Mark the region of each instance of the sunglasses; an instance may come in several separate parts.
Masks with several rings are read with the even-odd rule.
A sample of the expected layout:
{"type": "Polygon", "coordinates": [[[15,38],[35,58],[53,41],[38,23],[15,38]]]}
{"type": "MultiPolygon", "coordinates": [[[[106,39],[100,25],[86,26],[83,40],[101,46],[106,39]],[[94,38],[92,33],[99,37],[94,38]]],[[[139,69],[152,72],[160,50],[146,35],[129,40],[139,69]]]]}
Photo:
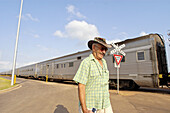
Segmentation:
{"type": "Polygon", "coordinates": [[[102,51],[106,50],[105,51],[109,50],[105,47],[100,47],[96,45],[96,47],[100,49],[102,51]]]}

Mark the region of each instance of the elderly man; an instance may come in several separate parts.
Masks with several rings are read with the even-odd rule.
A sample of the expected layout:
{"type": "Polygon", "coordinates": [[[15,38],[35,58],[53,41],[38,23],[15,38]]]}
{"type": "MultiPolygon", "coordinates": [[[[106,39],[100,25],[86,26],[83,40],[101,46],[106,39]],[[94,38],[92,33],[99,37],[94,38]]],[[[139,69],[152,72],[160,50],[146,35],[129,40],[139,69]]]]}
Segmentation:
{"type": "Polygon", "coordinates": [[[78,83],[78,91],[80,103],[79,108],[79,113],[93,113],[92,110],[94,107],[97,111],[97,113],[113,113],[110,101],[109,90],[109,81],[108,83],[109,77],[109,71],[108,71],[106,62],[103,58],[108,48],[111,48],[111,45],[107,44],[104,38],[96,37],[95,36],[94,40],[90,40],[88,43],[88,47],[92,50],[92,54],[91,54],[81,62],[80,66],[74,78],[72,79],[78,83]]]}

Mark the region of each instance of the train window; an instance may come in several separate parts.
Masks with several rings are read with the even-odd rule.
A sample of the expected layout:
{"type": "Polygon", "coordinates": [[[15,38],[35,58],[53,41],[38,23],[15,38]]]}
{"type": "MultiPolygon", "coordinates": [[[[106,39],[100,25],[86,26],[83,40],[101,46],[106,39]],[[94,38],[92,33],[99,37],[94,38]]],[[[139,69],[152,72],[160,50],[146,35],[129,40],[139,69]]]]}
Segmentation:
{"type": "Polygon", "coordinates": [[[59,68],[59,64],[55,64],[55,69],[58,69],[59,68]]]}
{"type": "Polygon", "coordinates": [[[49,65],[46,65],[46,68],[49,69],[49,65]]]}
{"type": "Polygon", "coordinates": [[[81,56],[77,57],[77,60],[80,60],[81,58],[81,56]]]}
{"type": "Polygon", "coordinates": [[[61,64],[61,68],[65,68],[66,66],[66,64],[61,64]]]}
{"type": "Polygon", "coordinates": [[[138,51],[137,54],[137,59],[138,61],[142,61],[145,60],[145,55],[144,51],[138,51]]]}
{"type": "Polygon", "coordinates": [[[57,64],[56,66],[57,70],[59,68],[59,64],[57,64]]]}
{"type": "Polygon", "coordinates": [[[69,62],[69,67],[73,67],[73,62],[69,62]]]}

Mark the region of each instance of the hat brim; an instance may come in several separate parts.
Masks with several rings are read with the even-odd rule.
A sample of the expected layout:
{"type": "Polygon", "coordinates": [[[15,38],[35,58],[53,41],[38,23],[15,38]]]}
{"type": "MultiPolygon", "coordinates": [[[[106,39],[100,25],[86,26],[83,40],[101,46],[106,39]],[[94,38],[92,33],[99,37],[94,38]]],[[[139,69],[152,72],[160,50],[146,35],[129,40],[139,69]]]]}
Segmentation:
{"type": "Polygon", "coordinates": [[[102,45],[106,47],[106,48],[110,48],[113,47],[109,44],[107,44],[100,42],[92,40],[91,39],[88,43],[88,47],[92,50],[92,47],[93,43],[97,43],[102,45]]]}

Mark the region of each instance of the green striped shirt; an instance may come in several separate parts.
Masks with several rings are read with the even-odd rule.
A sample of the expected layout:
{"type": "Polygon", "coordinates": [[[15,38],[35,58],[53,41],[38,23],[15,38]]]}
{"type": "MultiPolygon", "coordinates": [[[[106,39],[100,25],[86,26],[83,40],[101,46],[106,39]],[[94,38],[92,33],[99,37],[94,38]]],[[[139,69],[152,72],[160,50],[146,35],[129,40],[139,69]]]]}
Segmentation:
{"type": "Polygon", "coordinates": [[[80,83],[86,85],[85,89],[86,93],[86,104],[87,108],[91,109],[94,108],[98,109],[102,109],[106,108],[110,106],[109,86],[108,83],[109,85],[108,79],[109,81],[109,71],[108,71],[106,62],[103,58],[102,60],[103,64],[103,69],[101,66],[99,62],[94,58],[93,54],[90,54],[89,57],[85,58],[81,63],[77,72],[73,79],[75,81],[78,83],[80,83]]]}

